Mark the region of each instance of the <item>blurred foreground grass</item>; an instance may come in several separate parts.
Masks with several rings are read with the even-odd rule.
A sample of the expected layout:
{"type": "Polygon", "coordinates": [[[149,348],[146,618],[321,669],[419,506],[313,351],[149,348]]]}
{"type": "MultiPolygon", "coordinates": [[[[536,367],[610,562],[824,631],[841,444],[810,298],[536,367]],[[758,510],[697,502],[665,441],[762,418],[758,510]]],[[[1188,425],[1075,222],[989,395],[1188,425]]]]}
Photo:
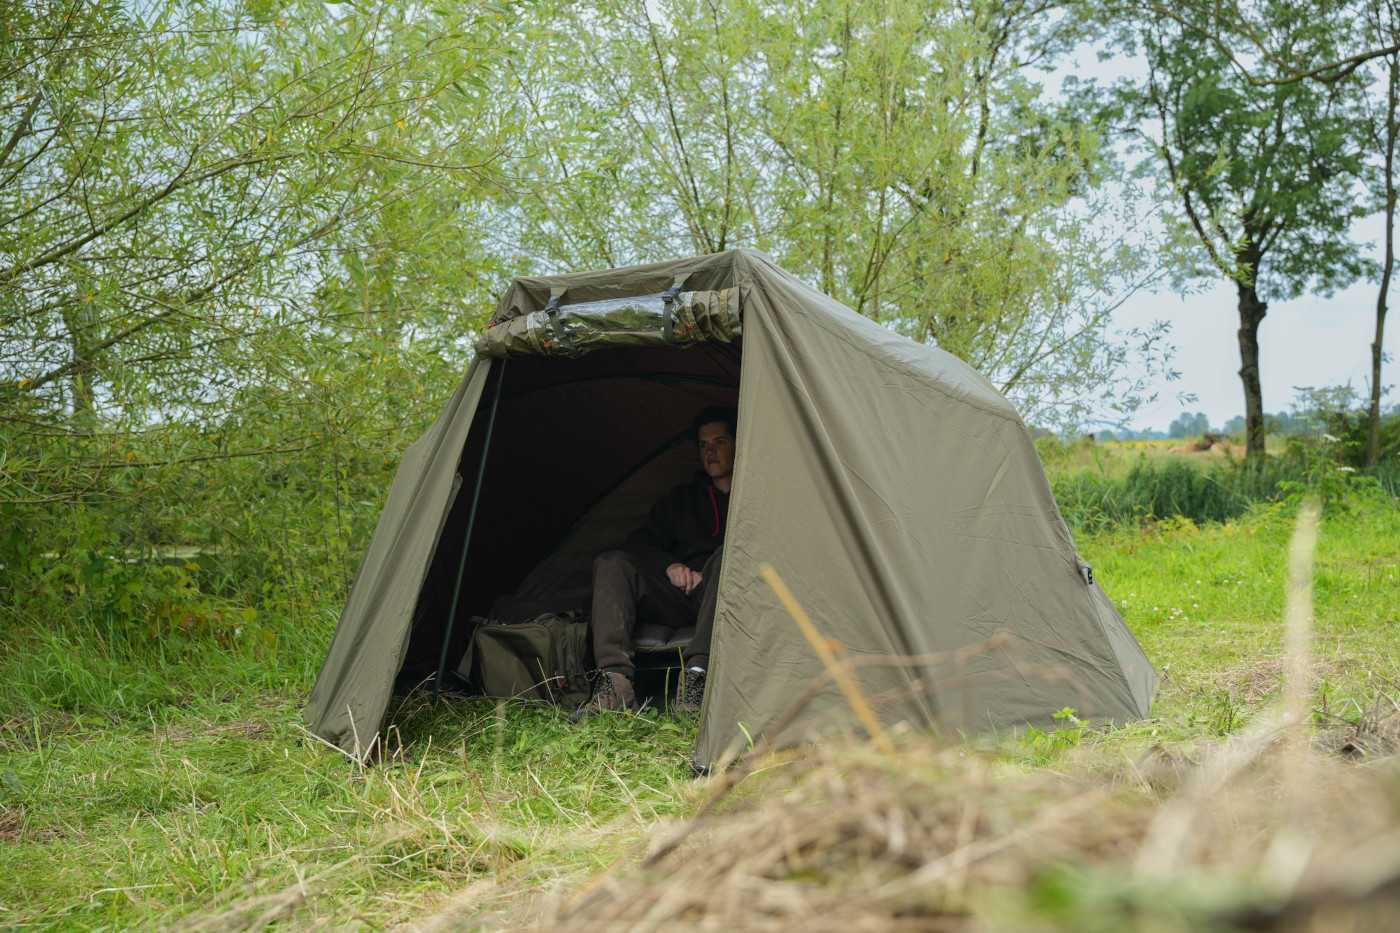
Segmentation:
{"type": "MultiPolygon", "coordinates": [[[[146,654],[102,649],[96,634],[65,622],[21,616],[0,633],[0,929],[210,929],[391,928],[401,923],[518,928],[554,915],[550,895],[571,892],[643,840],[664,838],[700,807],[713,787],[688,776],[694,729],[650,714],[570,726],[555,709],[480,700],[448,700],[434,713],[421,698],[408,698],[390,712],[406,757],[384,766],[363,769],[304,735],[297,715],[333,626],[333,612],[305,618],[263,621],[278,636],[276,650],[173,643],[146,654]]],[[[1153,929],[1193,929],[1225,911],[1255,904],[1263,888],[1204,864],[1192,894],[1168,891],[1189,876],[1173,875],[1144,900],[1123,894],[1123,863],[1144,840],[1153,809],[1170,805],[1176,784],[1144,778],[1152,763],[1206,761],[1205,747],[1250,728],[1279,691],[1283,668],[1282,610],[1292,506],[1271,504],[1226,524],[1172,520],[1078,536],[1081,548],[1165,678],[1153,720],[1111,730],[1077,727],[986,747],[941,747],[924,735],[904,734],[899,758],[884,760],[857,744],[776,757],[729,808],[729,834],[796,795],[810,811],[862,774],[862,800],[885,786],[891,799],[932,801],[908,810],[909,827],[950,825],[950,839],[978,840],[1008,821],[1071,805],[1087,787],[1100,797],[1074,804],[1138,829],[1080,842],[1045,843],[1064,857],[1023,876],[1014,899],[995,894],[1005,879],[963,871],[958,896],[937,909],[997,929],[1084,929],[1088,914],[1153,929]],[[983,800],[979,817],[957,807],[962,800],[983,800]]],[[[1337,502],[1325,515],[1317,554],[1313,698],[1318,722],[1370,712],[1377,698],[1396,695],[1396,626],[1400,619],[1400,517],[1395,502],[1374,498],[1337,502]]],[[[785,880],[846,890],[815,855],[812,870],[785,880]]],[[[1367,799],[1375,826],[1393,825],[1396,795],[1367,799]]]]}

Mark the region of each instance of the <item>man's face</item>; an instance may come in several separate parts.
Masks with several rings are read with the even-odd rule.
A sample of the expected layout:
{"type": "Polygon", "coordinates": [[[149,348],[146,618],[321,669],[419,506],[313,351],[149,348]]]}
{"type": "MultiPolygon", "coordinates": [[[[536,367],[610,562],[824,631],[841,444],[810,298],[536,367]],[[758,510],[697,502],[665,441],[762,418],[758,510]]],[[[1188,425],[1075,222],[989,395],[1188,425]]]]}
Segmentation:
{"type": "Polygon", "coordinates": [[[698,434],[698,448],[703,469],[712,480],[723,479],[732,476],[735,451],[735,442],[725,422],[713,422],[700,427],[698,434]]]}

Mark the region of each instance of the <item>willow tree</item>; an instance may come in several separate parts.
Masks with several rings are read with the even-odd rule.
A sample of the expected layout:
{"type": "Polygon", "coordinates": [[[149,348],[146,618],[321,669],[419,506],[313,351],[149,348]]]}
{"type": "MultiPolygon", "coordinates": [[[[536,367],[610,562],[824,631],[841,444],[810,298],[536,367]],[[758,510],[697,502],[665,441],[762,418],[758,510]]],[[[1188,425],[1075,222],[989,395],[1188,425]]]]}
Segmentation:
{"type": "Polygon", "coordinates": [[[1042,99],[1036,70],[1075,42],[1074,24],[1036,1],[890,3],[612,0],[557,14],[552,41],[531,48],[520,81],[539,137],[555,138],[517,172],[542,181],[510,209],[504,236],[515,255],[544,257],[545,267],[572,268],[619,264],[744,245],[756,246],[833,297],[915,339],[936,343],[970,362],[1016,399],[1029,419],[1073,421],[1108,394],[1131,407],[1135,393],[1116,380],[1129,349],[1107,338],[1113,302],[1150,273],[1141,258],[1108,233],[1096,191],[1105,167],[1096,130],[1063,118],[1042,99]]]}
{"type": "MultiPolygon", "coordinates": [[[[346,6],[189,0],[118,4],[78,0],[9,4],[0,44],[0,419],[8,455],[0,466],[0,498],[23,507],[68,499],[90,502],[131,491],[113,477],[216,459],[315,449],[328,434],[314,423],[295,425],[277,437],[262,429],[298,405],[334,410],[334,388],[352,378],[336,360],[353,338],[374,337],[383,356],[414,343],[403,322],[418,308],[388,302],[367,283],[397,281],[399,292],[427,296],[404,281],[444,254],[445,243],[471,243],[467,206],[490,177],[510,130],[484,81],[511,52],[513,20],[505,6],[470,5],[451,11],[408,5],[364,15],[346,6]]],[[[436,300],[437,313],[461,301],[436,300]]]]}

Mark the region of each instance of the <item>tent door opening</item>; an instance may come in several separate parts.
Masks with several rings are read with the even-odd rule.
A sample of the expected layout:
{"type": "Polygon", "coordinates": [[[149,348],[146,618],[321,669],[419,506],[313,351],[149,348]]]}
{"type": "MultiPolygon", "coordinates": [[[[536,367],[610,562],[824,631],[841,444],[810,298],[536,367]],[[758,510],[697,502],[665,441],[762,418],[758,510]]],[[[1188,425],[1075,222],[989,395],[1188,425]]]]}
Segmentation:
{"type": "MultiPolygon", "coordinates": [[[[459,460],[460,490],[449,510],[417,600],[408,648],[397,680],[401,688],[434,678],[441,659],[453,671],[468,648],[472,616],[489,616],[495,601],[505,596],[562,608],[586,606],[591,589],[593,561],[600,552],[619,547],[667,490],[692,478],[699,467],[691,425],[694,415],[708,406],[737,407],[742,353],[740,338],[731,343],[702,342],[689,346],[604,347],[577,358],[566,355],[526,356],[490,362],[492,370],[459,460]],[[453,622],[447,625],[460,565],[463,569],[453,622]],[[493,427],[491,400],[499,389],[493,427]],[[480,479],[480,498],[470,494],[480,479]]],[[[635,634],[638,669],[675,666],[689,633],[641,624],[635,634]]]]}

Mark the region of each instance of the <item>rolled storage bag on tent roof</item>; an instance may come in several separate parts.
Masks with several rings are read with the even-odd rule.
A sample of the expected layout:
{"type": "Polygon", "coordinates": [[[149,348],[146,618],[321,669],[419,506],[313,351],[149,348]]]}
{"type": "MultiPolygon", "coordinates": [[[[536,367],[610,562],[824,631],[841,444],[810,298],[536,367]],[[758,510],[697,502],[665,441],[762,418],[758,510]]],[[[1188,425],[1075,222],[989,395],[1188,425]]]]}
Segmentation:
{"type": "Polygon", "coordinates": [[[713,291],[684,291],[570,304],[560,303],[532,312],[488,324],[474,348],[479,356],[493,358],[550,355],[580,356],[592,350],[607,347],[688,346],[707,341],[730,343],[741,334],[741,289],[724,289],[713,291]]]}

